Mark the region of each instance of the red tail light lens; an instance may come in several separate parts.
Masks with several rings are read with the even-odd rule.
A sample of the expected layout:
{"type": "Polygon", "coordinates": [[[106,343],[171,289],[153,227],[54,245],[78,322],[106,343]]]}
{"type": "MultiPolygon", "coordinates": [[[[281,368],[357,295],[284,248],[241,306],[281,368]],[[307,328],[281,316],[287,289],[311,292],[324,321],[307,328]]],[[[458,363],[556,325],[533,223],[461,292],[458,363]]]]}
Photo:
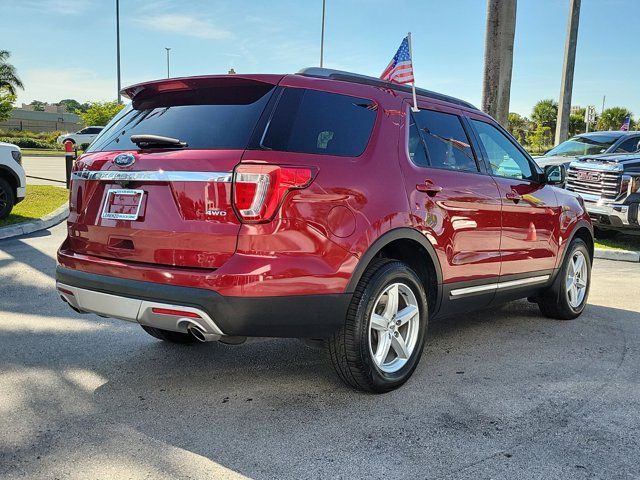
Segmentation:
{"type": "Polygon", "coordinates": [[[180,310],[155,307],[153,307],[151,311],[155,314],[164,315],[168,315],[184,317],[195,318],[201,318],[201,316],[194,312],[180,310]]]}
{"type": "Polygon", "coordinates": [[[234,176],[234,206],[241,220],[247,222],[265,222],[272,219],[288,191],[307,187],[313,180],[316,170],[308,167],[293,167],[273,165],[241,164],[236,168],[234,176]]]}

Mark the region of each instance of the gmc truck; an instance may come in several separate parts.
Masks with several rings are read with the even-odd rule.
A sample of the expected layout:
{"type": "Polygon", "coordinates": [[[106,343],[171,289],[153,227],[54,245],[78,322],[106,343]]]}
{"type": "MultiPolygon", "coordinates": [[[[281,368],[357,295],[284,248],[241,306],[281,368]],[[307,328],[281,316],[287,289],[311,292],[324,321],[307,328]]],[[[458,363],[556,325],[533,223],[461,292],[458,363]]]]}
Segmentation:
{"type": "Polygon", "coordinates": [[[632,232],[640,232],[639,215],[640,193],[640,150],[630,154],[608,154],[595,157],[586,156],[570,164],[567,176],[567,189],[577,193],[583,198],[587,211],[596,229],[596,235],[602,238],[613,236],[621,231],[632,232]]]}

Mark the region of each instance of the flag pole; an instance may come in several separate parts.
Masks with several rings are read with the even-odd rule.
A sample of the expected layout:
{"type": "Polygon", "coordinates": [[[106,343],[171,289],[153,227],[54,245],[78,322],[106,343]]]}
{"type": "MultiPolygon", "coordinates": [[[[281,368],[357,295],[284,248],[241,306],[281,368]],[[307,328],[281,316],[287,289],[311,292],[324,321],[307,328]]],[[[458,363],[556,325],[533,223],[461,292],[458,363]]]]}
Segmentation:
{"type": "MultiPolygon", "coordinates": [[[[415,81],[416,80],[412,81],[412,88],[413,104],[412,111],[416,112],[419,110],[417,106],[417,101],[415,85],[415,81]]],[[[411,60],[412,64],[412,68],[414,72],[414,77],[415,75],[415,68],[413,63],[412,46],[412,41],[411,32],[408,32],[407,38],[408,38],[409,53],[411,60]]]]}

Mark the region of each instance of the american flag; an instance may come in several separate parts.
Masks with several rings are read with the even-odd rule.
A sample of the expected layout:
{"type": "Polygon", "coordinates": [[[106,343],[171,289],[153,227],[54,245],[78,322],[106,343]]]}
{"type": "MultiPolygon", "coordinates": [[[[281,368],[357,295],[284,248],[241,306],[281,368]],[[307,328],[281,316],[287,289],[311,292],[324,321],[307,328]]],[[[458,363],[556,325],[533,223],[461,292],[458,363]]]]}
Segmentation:
{"type": "Polygon", "coordinates": [[[630,127],[630,116],[627,116],[624,120],[624,121],[620,128],[621,131],[629,131],[630,127]]]}
{"type": "Polygon", "coordinates": [[[402,84],[414,82],[414,76],[411,56],[409,49],[409,40],[407,35],[403,40],[398,50],[389,64],[380,77],[382,79],[394,83],[402,84]]]}

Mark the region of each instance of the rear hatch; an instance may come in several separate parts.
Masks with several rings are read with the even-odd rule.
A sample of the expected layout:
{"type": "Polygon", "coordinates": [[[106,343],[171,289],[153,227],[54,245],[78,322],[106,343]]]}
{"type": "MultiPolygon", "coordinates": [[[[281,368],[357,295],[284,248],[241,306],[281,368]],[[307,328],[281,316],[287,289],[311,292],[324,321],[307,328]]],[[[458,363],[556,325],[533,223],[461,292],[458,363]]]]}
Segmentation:
{"type": "Polygon", "coordinates": [[[69,246],[76,253],[128,261],[196,268],[218,268],[235,252],[240,223],[232,205],[232,171],[239,162],[258,124],[264,122],[269,103],[281,75],[248,76],[199,77],[161,81],[131,87],[125,91],[133,102],[116,116],[91,145],[86,154],[76,163],[72,180],[69,223],[69,246]],[[181,144],[171,145],[166,137],[179,140],[181,144]],[[148,135],[164,137],[156,140],[148,135]]]}

